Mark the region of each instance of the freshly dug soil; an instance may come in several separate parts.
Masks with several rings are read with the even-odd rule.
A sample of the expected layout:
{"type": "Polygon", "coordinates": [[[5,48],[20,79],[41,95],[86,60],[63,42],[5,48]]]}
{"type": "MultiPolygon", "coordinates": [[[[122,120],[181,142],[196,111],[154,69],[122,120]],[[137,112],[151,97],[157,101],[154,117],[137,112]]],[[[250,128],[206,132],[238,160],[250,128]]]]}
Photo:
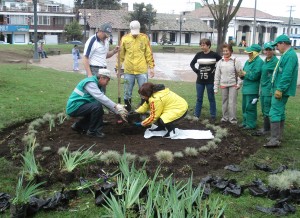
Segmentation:
{"type": "MultiPolygon", "coordinates": [[[[37,138],[39,145],[35,151],[36,160],[42,169],[42,175],[41,180],[47,181],[49,185],[55,183],[64,181],[65,173],[61,173],[60,169],[62,160],[61,156],[57,152],[63,146],[68,147],[72,152],[80,148],[86,149],[93,145],[92,150],[96,152],[103,151],[114,150],[123,155],[124,147],[127,153],[135,154],[139,157],[146,156],[150,159],[146,166],[147,171],[152,175],[161,163],[155,158],[155,153],[161,150],[171,151],[172,153],[181,151],[183,154],[186,147],[193,147],[197,149],[207,144],[208,140],[182,139],[173,140],[171,139],[158,137],[146,139],[143,136],[145,128],[135,126],[127,123],[117,124],[115,115],[109,114],[104,117],[110,123],[104,127],[103,131],[106,135],[105,138],[91,138],[73,131],[70,127],[76,120],[72,118],[59,125],[57,123],[50,133],[48,122],[38,129],[37,138]],[[43,151],[43,147],[50,147],[51,151],[43,151]]],[[[236,125],[228,124],[220,124],[223,128],[227,128],[229,133],[227,137],[222,140],[217,149],[199,153],[196,157],[186,156],[179,158],[174,158],[173,163],[165,163],[161,164],[161,173],[166,176],[172,173],[176,179],[181,179],[188,178],[193,171],[193,178],[201,178],[218,170],[223,169],[226,165],[233,164],[239,164],[243,159],[256,152],[261,145],[246,131],[239,129],[236,125]]],[[[0,157],[5,157],[13,161],[16,165],[21,166],[22,159],[20,155],[24,150],[25,146],[21,139],[27,132],[29,122],[8,128],[0,133],[0,157]]],[[[87,178],[94,178],[101,173],[101,169],[107,172],[111,173],[117,169],[117,165],[107,165],[102,162],[98,162],[82,169],[76,169],[76,174],[74,179],[78,180],[80,176],[87,178]]],[[[191,129],[206,130],[205,126],[199,122],[193,122],[186,119],[182,119],[177,123],[177,127],[181,129],[191,129]]],[[[141,162],[136,165],[141,166],[141,162]]]]}

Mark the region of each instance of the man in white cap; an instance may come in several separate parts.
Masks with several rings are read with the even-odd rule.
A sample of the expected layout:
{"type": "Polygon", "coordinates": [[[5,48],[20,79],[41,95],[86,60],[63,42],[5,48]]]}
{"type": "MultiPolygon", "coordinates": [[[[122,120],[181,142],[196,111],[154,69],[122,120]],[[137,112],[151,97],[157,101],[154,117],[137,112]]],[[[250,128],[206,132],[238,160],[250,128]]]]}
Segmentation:
{"type": "MultiPolygon", "coordinates": [[[[124,64],[124,100],[127,110],[131,112],[131,102],[132,92],[136,79],[140,88],[144,83],[148,82],[148,71],[149,69],[151,79],[154,75],[154,61],[149,39],[147,35],[143,33],[140,33],[140,24],[136,19],[130,23],[130,32],[122,37],[120,45],[120,65],[124,64]]],[[[118,69],[118,61],[116,64],[116,69],[118,69]]],[[[141,104],[145,101],[141,98],[141,104]]]]}
{"type": "Polygon", "coordinates": [[[104,106],[115,113],[120,115],[121,118],[126,121],[126,118],[128,113],[124,106],[120,104],[116,104],[106,96],[103,92],[103,90],[109,82],[111,77],[110,71],[106,69],[99,69],[98,74],[91,77],[88,77],[80,81],[69,97],[66,108],[66,112],[69,116],[74,117],[82,117],[79,121],[74,123],[71,128],[81,134],[86,133],[87,136],[94,137],[102,138],[106,135],[102,132],[103,124],[103,113],[104,115],[103,106],[104,106]]]}
{"type": "Polygon", "coordinates": [[[83,64],[86,71],[86,75],[89,77],[96,75],[99,69],[105,69],[107,68],[107,64],[106,59],[111,57],[118,52],[119,47],[117,45],[114,50],[109,51],[109,43],[108,39],[109,37],[112,33],[112,26],[108,23],[104,23],[106,24],[101,25],[97,33],[89,38],[86,42],[85,45],[83,56],[83,64]]]}

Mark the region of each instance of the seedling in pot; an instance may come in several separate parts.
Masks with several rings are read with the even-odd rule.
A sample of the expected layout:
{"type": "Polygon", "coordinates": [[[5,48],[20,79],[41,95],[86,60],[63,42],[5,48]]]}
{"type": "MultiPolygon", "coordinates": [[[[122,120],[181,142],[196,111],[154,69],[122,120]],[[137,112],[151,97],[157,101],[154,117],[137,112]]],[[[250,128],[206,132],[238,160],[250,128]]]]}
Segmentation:
{"type": "Polygon", "coordinates": [[[34,154],[34,151],[36,147],[36,140],[35,138],[31,146],[29,145],[27,149],[25,150],[24,155],[21,155],[23,159],[23,168],[27,178],[30,181],[34,179],[39,173],[38,166],[37,166],[34,154]]]}

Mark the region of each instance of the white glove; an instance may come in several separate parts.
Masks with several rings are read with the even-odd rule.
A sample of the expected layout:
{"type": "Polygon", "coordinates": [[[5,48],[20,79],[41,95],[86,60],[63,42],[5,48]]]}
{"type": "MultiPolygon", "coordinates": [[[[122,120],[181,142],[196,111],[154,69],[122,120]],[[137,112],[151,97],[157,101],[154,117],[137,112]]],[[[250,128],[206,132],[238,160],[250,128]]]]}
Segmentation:
{"type": "Polygon", "coordinates": [[[127,118],[128,112],[125,108],[125,106],[120,104],[117,104],[115,107],[115,108],[117,112],[117,114],[119,114],[123,120],[127,122],[127,118]]]}
{"type": "Polygon", "coordinates": [[[251,103],[252,104],[256,104],[258,100],[258,98],[254,98],[251,103]]]}

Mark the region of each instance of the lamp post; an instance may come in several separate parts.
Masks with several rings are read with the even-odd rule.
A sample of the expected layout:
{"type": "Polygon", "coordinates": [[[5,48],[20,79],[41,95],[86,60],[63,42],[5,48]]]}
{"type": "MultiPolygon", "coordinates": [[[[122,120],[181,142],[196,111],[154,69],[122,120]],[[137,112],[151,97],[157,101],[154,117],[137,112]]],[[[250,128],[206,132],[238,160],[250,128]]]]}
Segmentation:
{"type": "Polygon", "coordinates": [[[86,42],[86,32],[87,18],[88,20],[91,16],[91,13],[86,14],[86,11],[84,7],[83,15],[80,11],[79,16],[83,19],[84,23],[84,42],[86,42]]]}
{"type": "Polygon", "coordinates": [[[151,41],[151,24],[153,21],[154,15],[156,14],[156,10],[151,10],[153,9],[147,10],[147,8],[143,8],[143,10],[142,8],[143,12],[147,14],[148,22],[148,35],[150,43],[151,41]]]}
{"type": "Polygon", "coordinates": [[[33,0],[34,12],[34,47],[33,62],[38,62],[40,61],[38,53],[37,38],[37,23],[38,19],[37,12],[37,0],[33,0]]]}
{"type": "Polygon", "coordinates": [[[186,20],[186,17],[185,19],[181,13],[179,18],[176,18],[176,22],[179,23],[179,32],[180,30],[179,35],[180,33],[179,38],[179,45],[181,45],[181,39],[182,25],[186,20]]]}

